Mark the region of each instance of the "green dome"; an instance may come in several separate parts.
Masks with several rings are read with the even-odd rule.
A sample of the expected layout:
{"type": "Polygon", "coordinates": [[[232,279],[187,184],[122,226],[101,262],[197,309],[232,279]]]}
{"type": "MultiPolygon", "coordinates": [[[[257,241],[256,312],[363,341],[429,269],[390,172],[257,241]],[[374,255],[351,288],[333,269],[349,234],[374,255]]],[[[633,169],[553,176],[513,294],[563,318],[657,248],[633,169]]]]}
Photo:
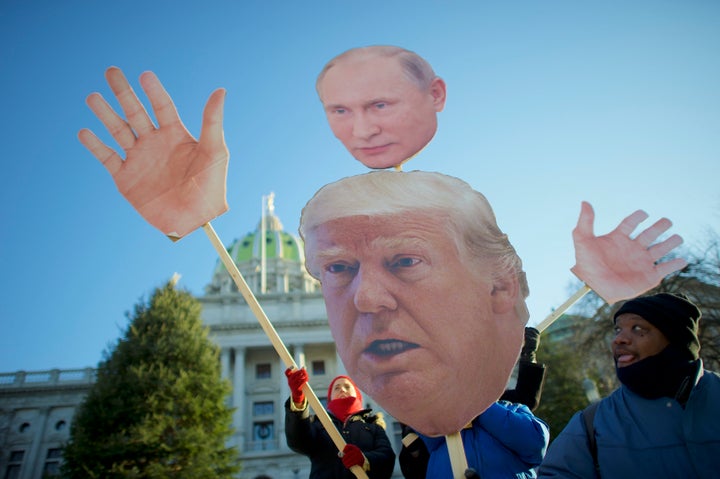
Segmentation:
{"type": "MultiPolygon", "coordinates": [[[[293,234],[283,230],[283,226],[278,217],[276,217],[271,208],[269,213],[265,218],[265,260],[277,260],[304,265],[304,253],[301,240],[293,234]]],[[[262,230],[262,218],[254,231],[249,232],[241,238],[233,241],[227,248],[228,253],[235,263],[241,269],[243,264],[253,263],[257,264],[262,258],[261,244],[262,230]]],[[[218,260],[214,273],[226,271],[225,266],[218,260]]]]}
{"type": "MultiPolygon", "coordinates": [[[[302,247],[299,239],[287,232],[280,229],[273,229],[267,228],[265,234],[265,254],[267,259],[274,258],[281,258],[292,261],[301,262],[304,260],[302,247]]],[[[260,223],[256,230],[248,233],[242,238],[232,243],[228,249],[229,254],[236,264],[249,261],[254,258],[261,259],[261,239],[262,231],[260,223]]],[[[279,222],[275,216],[268,218],[276,221],[268,221],[268,223],[279,222]]]]}
{"type": "MultiPolygon", "coordinates": [[[[320,287],[319,282],[306,271],[303,245],[299,238],[283,229],[283,225],[274,213],[273,199],[275,195],[271,194],[267,198],[266,208],[255,230],[232,242],[227,248],[228,253],[247,284],[255,294],[284,294],[294,292],[317,293],[320,287]]],[[[238,294],[237,287],[222,262],[218,259],[215,266],[210,284],[206,285],[205,292],[209,295],[238,294]]]]}

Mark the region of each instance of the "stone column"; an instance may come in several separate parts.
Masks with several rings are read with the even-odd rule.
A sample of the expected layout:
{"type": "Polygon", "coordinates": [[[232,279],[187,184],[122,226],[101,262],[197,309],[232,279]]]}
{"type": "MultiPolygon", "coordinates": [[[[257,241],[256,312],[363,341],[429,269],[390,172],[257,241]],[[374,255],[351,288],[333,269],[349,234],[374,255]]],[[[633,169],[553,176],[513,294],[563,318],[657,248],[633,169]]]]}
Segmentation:
{"type": "Polygon", "coordinates": [[[247,427],[246,420],[248,415],[245,409],[245,347],[234,347],[234,354],[235,359],[234,364],[232,382],[233,389],[232,396],[232,404],[235,409],[233,416],[233,426],[235,430],[235,444],[240,452],[244,452],[244,435],[247,427]]]}
{"type": "Polygon", "coordinates": [[[221,373],[222,378],[230,380],[232,383],[232,379],[230,375],[230,366],[231,352],[230,348],[222,348],[220,353],[221,373]]]}
{"type": "Polygon", "coordinates": [[[302,344],[294,344],[293,347],[293,353],[294,360],[298,367],[306,366],[305,362],[304,345],[302,344]]]}
{"type": "Polygon", "coordinates": [[[341,359],[336,350],[336,367],[335,376],[342,375],[348,375],[343,363],[341,359]]]}
{"type": "MultiPolygon", "coordinates": [[[[285,437],[285,403],[290,396],[290,390],[283,372],[283,376],[279,393],[278,403],[281,414],[275,416],[279,418],[277,424],[278,437],[277,435],[279,449],[282,451],[287,452],[291,451],[287,444],[285,437]]],[[[298,367],[307,366],[305,363],[304,344],[292,344],[293,359],[298,367]]]]}
{"type": "MultiPolygon", "coordinates": [[[[23,478],[28,478],[41,477],[45,462],[45,456],[47,452],[41,450],[41,446],[44,442],[44,438],[50,411],[50,407],[41,407],[38,411],[38,419],[40,423],[36,433],[34,435],[32,444],[27,455],[23,460],[25,467],[21,468],[26,472],[20,475],[23,478]]],[[[36,427],[33,423],[32,428],[36,427]]]]}

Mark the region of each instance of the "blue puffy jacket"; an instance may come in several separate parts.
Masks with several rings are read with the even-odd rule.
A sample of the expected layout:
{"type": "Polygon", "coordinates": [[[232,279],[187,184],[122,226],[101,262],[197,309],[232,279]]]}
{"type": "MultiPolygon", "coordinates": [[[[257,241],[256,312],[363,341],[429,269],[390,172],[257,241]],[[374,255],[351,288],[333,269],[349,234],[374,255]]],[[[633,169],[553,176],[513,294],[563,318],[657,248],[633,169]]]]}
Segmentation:
{"type": "MultiPolygon", "coordinates": [[[[595,413],[594,422],[600,477],[605,479],[680,478],[684,479],[720,477],[720,375],[705,370],[691,391],[684,409],[678,402],[671,398],[647,399],[635,394],[623,386],[601,401],[595,413]]],[[[582,417],[577,413],[552,443],[539,470],[539,478],[597,478],[582,417]]]]}
{"type": "MultiPolygon", "coordinates": [[[[519,479],[537,477],[534,468],[541,463],[549,438],[548,426],[541,420],[534,416],[527,406],[500,401],[493,404],[472,422],[472,427],[461,430],[461,435],[469,468],[474,468],[482,479],[508,478],[519,479]]],[[[427,478],[440,479],[453,477],[447,445],[444,437],[429,438],[421,436],[428,448],[430,455],[427,471],[427,478]]]]}

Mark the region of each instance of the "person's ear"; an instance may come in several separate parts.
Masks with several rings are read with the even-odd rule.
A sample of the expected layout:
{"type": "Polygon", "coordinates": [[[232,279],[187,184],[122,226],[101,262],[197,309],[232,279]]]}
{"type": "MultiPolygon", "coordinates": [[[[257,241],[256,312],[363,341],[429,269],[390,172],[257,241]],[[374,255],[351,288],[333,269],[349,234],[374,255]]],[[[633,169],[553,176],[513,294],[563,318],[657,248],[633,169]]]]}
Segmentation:
{"type": "Polygon", "coordinates": [[[446,99],[446,84],[440,77],[436,77],[431,82],[429,91],[433,99],[433,104],[436,112],[441,112],[444,107],[446,99]]]}
{"type": "Polygon", "coordinates": [[[491,297],[493,312],[497,314],[505,314],[513,311],[519,294],[519,283],[517,277],[511,274],[506,274],[493,280],[493,288],[491,293],[491,297]]]}

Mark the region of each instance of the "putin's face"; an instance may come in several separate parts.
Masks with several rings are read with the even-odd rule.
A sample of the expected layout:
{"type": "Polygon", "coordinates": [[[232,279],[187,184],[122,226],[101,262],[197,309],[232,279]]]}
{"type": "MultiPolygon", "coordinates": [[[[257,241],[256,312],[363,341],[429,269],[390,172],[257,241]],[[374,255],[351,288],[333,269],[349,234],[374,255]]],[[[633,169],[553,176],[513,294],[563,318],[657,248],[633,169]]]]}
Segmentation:
{"type": "Polygon", "coordinates": [[[400,165],[418,153],[433,137],[437,128],[437,113],[443,109],[445,100],[445,83],[439,78],[435,78],[427,89],[422,89],[406,75],[396,57],[371,55],[359,55],[340,60],[328,70],[318,86],[319,95],[324,107],[329,124],[334,134],[354,157],[369,168],[382,169],[400,165]]]}
{"type": "Polygon", "coordinates": [[[517,280],[503,281],[491,279],[491,266],[467,253],[458,244],[444,219],[422,212],[406,212],[401,214],[382,216],[353,216],[327,221],[312,229],[305,237],[308,269],[321,281],[331,330],[340,356],[348,372],[360,389],[367,393],[395,418],[428,435],[445,435],[458,431],[495,401],[503,392],[521,346],[524,326],[514,311],[517,294],[517,280]]]}

